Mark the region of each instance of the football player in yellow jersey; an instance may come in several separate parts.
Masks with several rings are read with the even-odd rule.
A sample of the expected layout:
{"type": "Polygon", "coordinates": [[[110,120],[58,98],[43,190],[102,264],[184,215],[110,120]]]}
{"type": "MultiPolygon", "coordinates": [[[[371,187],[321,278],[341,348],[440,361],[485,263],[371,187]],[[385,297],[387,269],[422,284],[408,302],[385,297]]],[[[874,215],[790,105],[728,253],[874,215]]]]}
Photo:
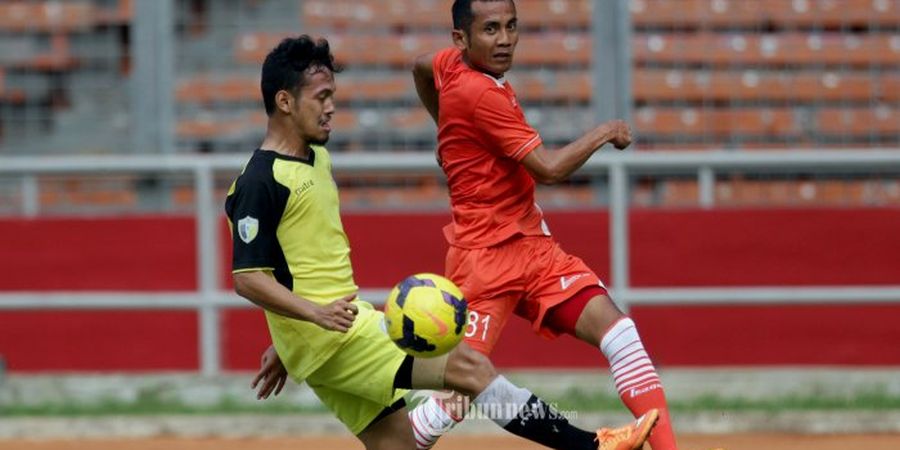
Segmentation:
{"type": "Polygon", "coordinates": [[[472,397],[474,405],[491,412],[489,418],[510,432],[556,449],[639,449],[656,421],[655,411],[622,428],[594,433],[578,429],[529,391],[514,385],[497,373],[486,357],[462,344],[443,357],[424,359],[409,357],[391,342],[381,326],[383,314],[358,298],[349,257],[349,244],[340,220],[337,187],[332,178],[331,158],[324,146],[329,137],[335,106],[335,66],[327,41],[303,36],[283,40],[267,57],[263,65],[261,87],[268,119],[267,135],[229,191],[225,206],[233,238],[233,278],[236,292],[264,309],[273,344],[264,354],[263,367],[254,382],[264,397],[281,386],[288,375],[298,383],[306,381],[319,398],[369,449],[416,449],[416,435],[407,415],[403,397],[407,389],[451,389],[472,397]]]}

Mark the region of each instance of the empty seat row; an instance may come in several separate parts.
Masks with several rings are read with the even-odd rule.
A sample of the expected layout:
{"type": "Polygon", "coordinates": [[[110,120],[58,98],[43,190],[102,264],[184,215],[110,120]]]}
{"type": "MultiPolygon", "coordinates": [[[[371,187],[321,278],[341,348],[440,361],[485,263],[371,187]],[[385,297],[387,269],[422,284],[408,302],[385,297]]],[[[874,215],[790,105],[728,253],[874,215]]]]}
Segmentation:
{"type": "MultiPolygon", "coordinates": [[[[827,179],[819,180],[785,179],[766,180],[737,178],[718,180],[713,188],[713,200],[717,207],[760,206],[835,206],[858,205],[900,205],[900,179],[827,179]]],[[[342,186],[340,193],[342,207],[350,209],[444,207],[448,200],[445,184],[430,178],[405,186],[366,186],[362,187],[342,186]]],[[[133,184],[124,183],[118,186],[86,186],[76,180],[55,180],[40,183],[40,207],[45,210],[76,207],[81,209],[122,208],[137,208],[139,201],[133,184]]],[[[695,207],[699,205],[699,187],[695,179],[663,179],[647,183],[638,183],[631,191],[632,203],[641,206],[695,207]]],[[[562,188],[538,189],[537,200],[543,207],[562,207],[594,205],[605,201],[593,186],[569,186],[562,188]]],[[[189,185],[175,185],[170,193],[171,205],[177,209],[188,209],[195,206],[194,188],[189,185]]],[[[227,192],[217,189],[216,198],[223,198],[227,192]]],[[[341,184],[341,175],[339,167],[336,174],[341,184]]]]}
{"type": "MultiPolygon", "coordinates": [[[[636,110],[633,119],[636,135],[657,138],[663,137],[702,137],[718,138],[732,136],[744,136],[778,139],[796,139],[813,134],[828,137],[862,137],[881,136],[894,137],[900,133],[900,107],[885,104],[872,107],[848,107],[832,106],[808,109],[788,107],[704,108],[684,107],[641,107],[636,110]]],[[[433,138],[435,129],[431,118],[423,108],[411,107],[392,108],[340,108],[333,117],[334,139],[338,141],[347,139],[358,140],[362,146],[390,135],[433,138]]],[[[261,132],[267,119],[262,111],[248,111],[239,114],[229,113],[223,116],[212,113],[193,118],[182,118],[177,127],[178,136],[183,139],[208,140],[221,140],[261,132]]],[[[570,138],[591,125],[587,109],[568,112],[568,119],[550,111],[531,122],[550,140],[570,138]],[[570,125],[576,116],[582,118],[581,122],[561,131],[563,121],[570,125]]]]}
{"type": "Polygon", "coordinates": [[[866,136],[877,135],[895,137],[900,131],[900,108],[886,104],[873,107],[845,107],[835,106],[816,108],[809,111],[803,109],[783,107],[734,108],[650,107],[639,108],[634,115],[635,128],[640,133],[667,135],[721,136],[738,135],[788,137],[812,132],[824,136],[866,136]]]}
{"type": "MultiPolygon", "coordinates": [[[[452,0],[303,0],[301,4],[301,23],[308,27],[325,28],[350,28],[354,29],[369,28],[400,27],[441,28],[450,30],[452,24],[451,13],[452,0]]],[[[586,27],[590,26],[592,3],[588,0],[517,0],[516,4],[518,16],[521,23],[527,26],[538,25],[545,27],[586,27]]]]}
{"type": "Polygon", "coordinates": [[[735,0],[631,0],[630,7],[633,23],[636,27],[676,27],[680,26],[699,27],[755,27],[764,26],[799,27],[885,26],[894,27],[900,22],[900,3],[896,0],[735,0]]]}
{"type": "Polygon", "coordinates": [[[900,34],[892,33],[846,34],[838,33],[721,33],[701,32],[697,33],[640,33],[635,36],[632,47],[634,59],[637,64],[702,65],[739,65],[769,67],[831,65],[873,66],[877,65],[900,66],[900,34]]]}
{"type": "MultiPolygon", "coordinates": [[[[900,21],[900,2],[892,0],[630,0],[629,9],[633,23],[636,27],[755,27],[766,26],[795,27],[894,26],[900,21]]],[[[450,0],[302,0],[301,5],[301,21],[305,26],[331,28],[430,27],[450,28],[450,0]]],[[[591,0],[517,0],[516,5],[521,24],[527,26],[587,28],[591,25],[593,4],[591,0]]]]}
{"type": "MultiPolygon", "coordinates": [[[[732,65],[768,67],[832,65],[873,66],[877,65],[900,66],[900,34],[876,33],[859,35],[835,33],[772,33],[768,34],[699,32],[701,33],[639,33],[634,36],[632,46],[634,60],[636,64],[699,65],[719,66],[732,65]]],[[[334,53],[339,62],[347,66],[366,65],[409,66],[415,56],[447,47],[452,44],[448,33],[368,34],[354,32],[328,35],[334,53]]],[[[590,32],[572,31],[551,31],[524,35],[520,39],[515,59],[517,65],[589,66],[592,56],[592,38],[590,32]]],[[[235,58],[238,63],[258,65],[276,44],[291,33],[250,32],[238,36],[235,46],[235,58]]]]}
{"type": "MultiPolygon", "coordinates": [[[[748,206],[755,205],[778,206],[817,205],[830,206],[855,205],[900,205],[900,181],[880,179],[862,180],[745,180],[718,180],[713,191],[715,203],[720,206],[748,206]]],[[[645,196],[644,202],[675,206],[693,206],[699,203],[699,189],[696,180],[668,180],[634,194],[645,196]]]]}
{"type": "MultiPolygon", "coordinates": [[[[375,34],[355,33],[327,34],[333,52],[338,62],[345,66],[368,65],[382,65],[400,67],[410,66],[415,56],[452,46],[450,33],[428,33],[396,34],[385,33],[375,34]]],[[[585,65],[589,63],[591,55],[591,35],[585,32],[549,32],[522,36],[516,54],[516,63],[520,65],[585,65]]],[[[252,32],[239,35],[235,44],[235,59],[239,64],[259,65],[271,49],[291,33],[252,32]]]]}
{"type": "Polygon", "coordinates": [[[900,102],[900,79],[889,70],[881,73],[866,71],[840,70],[828,71],[700,70],[638,70],[633,75],[633,89],[635,100],[643,102],[666,101],[711,101],[730,102],[753,101],[801,101],[806,102],[829,101],[852,101],[857,102],[877,100],[891,102],[900,102]]]}
{"type": "Polygon", "coordinates": [[[133,0],[118,0],[114,6],[109,8],[101,8],[95,2],[74,0],[60,1],[29,1],[13,0],[0,3],[0,31],[7,32],[73,32],[86,30],[96,25],[121,24],[128,23],[133,13],[133,0]]]}
{"type": "MultiPolygon", "coordinates": [[[[795,101],[807,102],[836,101],[865,102],[869,101],[900,102],[900,79],[890,71],[875,73],[868,71],[805,71],[783,72],[752,70],[721,70],[639,69],[633,73],[632,84],[635,100],[639,102],[687,102],[710,101],[726,102],[795,101]]],[[[579,102],[591,102],[592,88],[591,74],[586,68],[568,71],[519,70],[510,72],[508,78],[522,102],[574,101],[579,102]]],[[[200,74],[184,78],[177,84],[176,97],[180,103],[198,103],[260,102],[259,78],[258,74],[221,74],[200,74]]],[[[353,73],[341,74],[337,99],[343,102],[369,102],[416,101],[416,93],[409,71],[397,70],[388,72],[367,74],[353,73]]]]}

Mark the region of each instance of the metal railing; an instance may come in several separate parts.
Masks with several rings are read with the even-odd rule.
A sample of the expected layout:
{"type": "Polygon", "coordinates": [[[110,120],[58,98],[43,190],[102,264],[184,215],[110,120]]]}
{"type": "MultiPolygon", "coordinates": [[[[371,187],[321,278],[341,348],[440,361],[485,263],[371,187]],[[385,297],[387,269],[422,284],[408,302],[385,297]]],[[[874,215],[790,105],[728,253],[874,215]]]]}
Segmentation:
{"type": "MultiPolygon", "coordinates": [[[[711,208],[714,202],[713,191],[717,172],[738,171],[757,174],[826,173],[900,174],[900,150],[853,149],[844,151],[693,152],[644,152],[616,153],[604,151],[590,159],[578,173],[608,177],[610,190],[611,291],[622,308],[635,304],[772,303],[813,303],[852,301],[881,302],[900,302],[900,286],[830,287],[632,288],[629,279],[628,219],[629,177],[638,174],[692,174],[698,178],[700,207],[711,208]]],[[[221,371],[219,309],[253,306],[220,286],[219,261],[221,253],[218,220],[220,210],[219,199],[214,197],[214,174],[218,171],[236,172],[246,160],[247,155],[155,156],[80,156],[47,158],[15,157],[0,158],[0,175],[22,177],[23,213],[31,216],[39,214],[37,175],[53,174],[102,174],[123,173],[190,174],[194,180],[199,289],[195,292],[163,292],[150,294],[142,292],[8,292],[0,294],[0,310],[81,309],[196,309],[199,315],[201,371],[210,376],[221,371]]],[[[440,174],[431,154],[333,154],[333,167],[340,174],[440,174]]],[[[363,287],[361,296],[376,301],[387,297],[388,287],[363,287]]]]}

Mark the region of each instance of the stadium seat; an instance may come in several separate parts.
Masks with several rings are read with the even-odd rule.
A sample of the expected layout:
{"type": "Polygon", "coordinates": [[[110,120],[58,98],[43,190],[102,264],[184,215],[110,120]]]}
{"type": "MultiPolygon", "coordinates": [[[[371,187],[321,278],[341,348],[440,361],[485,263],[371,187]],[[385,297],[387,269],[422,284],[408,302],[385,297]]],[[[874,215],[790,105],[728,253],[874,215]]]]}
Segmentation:
{"type": "MultiPolygon", "coordinates": [[[[302,10],[301,23],[308,27],[327,29],[417,28],[440,28],[449,32],[452,24],[450,10],[453,0],[308,0],[301,2],[302,10]]],[[[540,27],[587,28],[590,24],[592,3],[588,0],[518,0],[516,4],[520,23],[527,27],[540,27]]]]}
{"type": "Polygon", "coordinates": [[[587,102],[591,101],[592,89],[591,73],[586,70],[576,69],[572,70],[546,71],[518,70],[510,72],[508,79],[515,90],[517,96],[521,101],[532,102],[565,101],[587,102]]]}
{"type": "Polygon", "coordinates": [[[788,107],[765,107],[733,109],[727,108],[707,108],[645,107],[636,110],[634,120],[636,132],[643,134],[683,136],[734,136],[785,137],[798,134],[802,131],[792,109],[788,107]]]}
{"type": "Polygon", "coordinates": [[[95,208],[129,209],[137,206],[137,196],[133,188],[134,177],[130,176],[104,176],[102,180],[84,178],[77,176],[67,177],[41,177],[39,181],[40,189],[39,200],[42,209],[50,209],[58,207],[95,208]]]}
{"type": "Polygon", "coordinates": [[[253,133],[264,132],[267,117],[263,111],[247,110],[236,113],[230,112],[226,114],[203,114],[190,119],[181,118],[176,127],[176,134],[179,139],[187,139],[201,141],[208,141],[225,140],[231,138],[244,136],[253,133]]]}
{"type": "MultiPolygon", "coordinates": [[[[347,67],[375,65],[401,67],[409,67],[415,56],[442,48],[450,45],[450,39],[448,35],[432,33],[418,33],[401,35],[348,33],[330,35],[329,40],[337,62],[347,67]]],[[[254,32],[241,35],[237,38],[235,53],[236,61],[243,64],[258,65],[264,60],[266,54],[282,39],[291,33],[282,33],[254,32]]]]}
{"type": "Polygon", "coordinates": [[[774,26],[781,27],[828,27],[833,28],[845,26],[895,26],[900,20],[900,5],[893,0],[885,0],[797,1],[778,0],[734,1],[684,0],[634,0],[630,2],[633,23],[638,27],[669,27],[738,28],[774,26]]]}
{"type": "Polygon", "coordinates": [[[540,26],[546,28],[556,27],[563,28],[589,28],[592,17],[592,1],[588,0],[516,0],[517,12],[521,24],[526,27],[540,26]]]}
{"type": "Polygon", "coordinates": [[[26,2],[21,1],[0,2],[0,31],[7,32],[67,32],[89,29],[95,23],[95,7],[93,3],[71,1],[67,2],[51,1],[26,2]]]}
{"type": "Polygon", "coordinates": [[[633,54],[635,62],[639,64],[703,65],[711,66],[735,65],[761,67],[778,67],[802,65],[867,66],[900,64],[900,38],[887,34],[845,35],[833,32],[812,34],[798,33],[719,33],[701,32],[697,33],[637,33],[633,42],[633,54]]]}
{"type": "Polygon", "coordinates": [[[518,68],[523,65],[542,66],[552,65],[557,66],[589,66],[592,56],[592,35],[588,32],[573,31],[569,32],[559,31],[524,34],[520,39],[516,52],[515,60],[518,68]]]}
{"type": "Polygon", "coordinates": [[[406,28],[427,27],[439,27],[449,29],[449,13],[452,2],[448,0],[310,0],[301,2],[302,10],[301,23],[310,28],[337,29],[355,29],[402,27],[406,28]]]}
{"type": "Polygon", "coordinates": [[[259,75],[249,75],[231,74],[221,75],[199,74],[180,80],[176,88],[176,100],[180,102],[201,103],[226,102],[240,102],[261,101],[259,75]]]}
{"type": "Polygon", "coordinates": [[[820,109],[815,116],[816,130],[824,135],[837,136],[868,136],[872,135],[896,138],[900,133],[900,109],[892,105],[885,104],[869,107],[828,107],[820,109]]]}
{"type": "Polygon", "coordinates": [[[676,70],[647,69],[634,72],[633,83],[635,99],[642,102],[665,101],[719,101],[724,102],[747,101],[819,101],[824,100],[869,101],[880,88],[883,93],[889,87],[884,84],[890,81],[887,77],[880,81],[864,71],[841,72],[835,71],[818,72],[808,71],[776,71],[751,69],[743,70],[676,70]]]}
{"type": "Polygon", "coordinates": [[[886,73],[879,77],[879,98],[883,101],[900,102],[900,77],[896,76],[896,74],[886,73]]]}
{"type": "Polygon", "coordinates": [[[134,12],[134,0],[117,0],[114,7],[98,9],[95,13],[95,19],[97,24],[108,25],[125,25],[131,22],[134,12]]]}
{"type": "Polygon", "coordinates": [[[668,180],[661,184],[659,199],[661,205],[668,206],[693,206],[698,204],[699,194],[699,189],[696,180],[680,180],[675,179],[668,180]]]}

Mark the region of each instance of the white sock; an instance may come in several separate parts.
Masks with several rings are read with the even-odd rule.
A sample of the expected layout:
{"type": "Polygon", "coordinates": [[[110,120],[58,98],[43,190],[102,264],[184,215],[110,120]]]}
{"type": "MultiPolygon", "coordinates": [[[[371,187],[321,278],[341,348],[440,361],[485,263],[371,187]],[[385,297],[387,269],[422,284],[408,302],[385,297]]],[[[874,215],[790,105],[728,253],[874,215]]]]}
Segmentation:
{"type": "Polygon", "coordinates": [[[431,449],[440,437],[452,429],[459,421],[454,418],[443,408],[441,404],[434,396],[430,396],[428,399],[417,406],[409,412],[409,419],[411,423],[416,443],[417,450],[426,450],[431,449]]]}
{"type": "Polygon", "coordinates": [[[654,384],[658,385],[661,383],[657,372],[644,348],[633,321],[629,318],[624,318],[613,325],[601,340],[600,349],[608,360],[617,391],[620,396],[627,392],[633,397],[640,394],[642,388],[646,389],[654,384]]]}
{"type": "Polygon", "coordinates": [[[505,428],[518,414],[521,409],[528,404],[529,399],[533,396],[532,392],[527,389],[518,387],[510,382],[504,376],[497,376],[473,401],[473,403],[483,415],[487,415],[490,419],[501,427],[505,428]]]}

